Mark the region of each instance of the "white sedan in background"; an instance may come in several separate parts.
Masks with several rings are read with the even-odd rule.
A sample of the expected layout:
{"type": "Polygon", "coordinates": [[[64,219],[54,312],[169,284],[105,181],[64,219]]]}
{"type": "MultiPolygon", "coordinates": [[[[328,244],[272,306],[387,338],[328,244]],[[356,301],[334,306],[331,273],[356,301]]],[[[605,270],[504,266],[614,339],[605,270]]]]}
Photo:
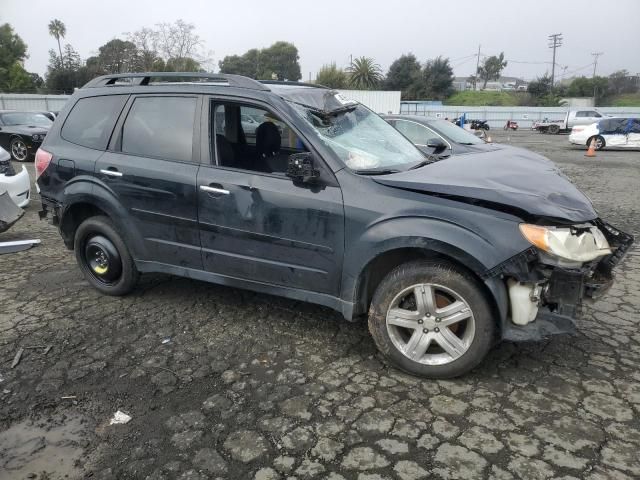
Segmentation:
{"type": "Polygon", "coordinates": [[[16,173],[11,163],[11,155],[0,146],[0,194],[7,192],[15,204],[19,207],[24,208],[29,204],[31,193],[31,184],[29,175],[26,168],[23,164],[20,172],[16,173]]]}
{"type": "Polygon", "coordinates": [[[595,123],[588,125],[574,126],[569,137],[570,143],[578,145],[589,146],[592,140],[595,140],[595,149],[600,150],[606,147],[627,148],[640,148],[640,118],[607,118],[595,123]]]}

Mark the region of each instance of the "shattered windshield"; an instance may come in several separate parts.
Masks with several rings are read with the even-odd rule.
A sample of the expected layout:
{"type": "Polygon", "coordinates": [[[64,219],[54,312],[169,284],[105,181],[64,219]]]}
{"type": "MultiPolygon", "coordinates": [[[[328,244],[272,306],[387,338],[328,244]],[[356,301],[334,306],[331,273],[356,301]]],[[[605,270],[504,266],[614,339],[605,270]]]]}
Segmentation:
{"type": "Polygon", "coordinates": [[[327,112],[305,106],[294,102],[289,102],[302,118],[312,126],[320,138],[344,163],[347,167],[355,171],[370,170],[402,170],[425,160],[424,155],[409,141],[393,127],[380,117],[363,106],[355,103],[336,110],[327,112]]]}

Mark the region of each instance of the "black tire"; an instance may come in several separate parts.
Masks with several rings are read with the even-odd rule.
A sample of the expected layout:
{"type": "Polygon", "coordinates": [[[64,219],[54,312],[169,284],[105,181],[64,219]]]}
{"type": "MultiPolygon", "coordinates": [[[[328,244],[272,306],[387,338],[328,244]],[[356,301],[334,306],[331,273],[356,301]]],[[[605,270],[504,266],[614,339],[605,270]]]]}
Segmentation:
{"type": "Polygon", "coordinates": [[[484,124],[486,125],[483,125],[482,129],[486,131],[489,131],[490,130],[490,126],[488,124],[484,124]]]}
{"type": "MultiPolygon", "coordinates": [[[[457,377],[470,371],[483,360],[495,341],[496,324],[488,301],[477,280],[449,263],[428,261],[416,261],[401,265],[389,273],[378,286],[374,295],[369,312],[369,330],[380,352],[399,368],[409,373],[423,377],[440,379],[457,377]],[[456,293],[468,306],[471,312],[474,333],[466,350],[462,355],[448,363],[436,365],[429,365],[409,358],[394,343],[387,327],[387,313],[391,305],[405,289],[409,289],[418,284],[431,284],[444,287],[456,293]]],[[[434,348],[430,346],[425,354],[434,348]]],[[[426,315],[423,319],[426,325],[426,315]]],[[[435,349],[440,348],[437,343],[435,349]]]]}
{"type": "Polygon", "coordinates": [[[29,153],[26,144],[22,138],[18,137],[13,137],[15,138],[11,139],[9,149],[12,159],[19,162],[26,162],[29,158],[29,153]]]}
{"type": "Polygon", "coordinates": [[[114,296],[126,295],[134,288],[139,278],[139,273],[125,243],[109,218],[105,216],[95,216],[87,219],[80,224],[76,231],[74,239],[74,249],[77,262],[86,280],[96,289],[104,294],[114,296]],[[99,254],[101,249],[107,260],[107,266],[92,265],[94,253],[99,254]]]}
{"type": "Polygon", "coordinates": [[[550,125],[548,128],[548,132],[551,134],[558,134],[560,130],[560,129],[559,125],[550,125]]]}
{"type": "Polygon", "coordinates": [[[590,137],[587,141],[587,146],[588,148],[591,144],[592,140],[595,140],[596,144],[595,145],[595,149],[597,150],[601,150],[606,147],[606,142],[604,138],[599,135],[598,135],[590,137]]]}

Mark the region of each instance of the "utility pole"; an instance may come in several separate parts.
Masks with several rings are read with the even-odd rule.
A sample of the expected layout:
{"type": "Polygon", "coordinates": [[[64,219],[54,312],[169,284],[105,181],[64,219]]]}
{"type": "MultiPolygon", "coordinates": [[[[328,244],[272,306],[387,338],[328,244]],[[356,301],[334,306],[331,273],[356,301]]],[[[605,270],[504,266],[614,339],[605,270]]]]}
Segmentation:
{"type": "Polygon", "coordinates": [[[477,61],[476,70],[474,78],[474,91],[478,90],[477,89],[477,82],[478,78],[479,70],[480,52],[481,46],[479,43],[477,58],[477,61]]]}
{"type": "Polygon", "coordinates": [[[595,107],[597,91],[595,80],[596,72],[596,70],[599,56],[603,55],[603,52],[595,52],[591,54],[594,58],[594,66],[592,78],[594,90],[593,97],[594,105],[595,107]]]}
{"type": "Polygon", "coordinates": [[[553,61],[552,66],[551,85],[552,90],[555,82],[555,77],[556,55],[556,49],[562,46],[562,34],[560,33],[558,34],[553,34],[548,36],[549,42],[549,48],[553,48],[553,61]]]}

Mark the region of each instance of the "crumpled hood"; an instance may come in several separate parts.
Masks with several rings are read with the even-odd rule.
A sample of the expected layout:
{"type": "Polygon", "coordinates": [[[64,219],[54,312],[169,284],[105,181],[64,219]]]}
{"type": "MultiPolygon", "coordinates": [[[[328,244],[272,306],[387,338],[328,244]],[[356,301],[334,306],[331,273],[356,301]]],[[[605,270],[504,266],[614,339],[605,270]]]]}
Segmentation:
{"type": "Polygon", "coordinates": [[[520,209],[533,216],[550,217],[571,222],[583,222],[595,219],[597,215],[589,199],[572,183],[563,175],[554,163],[542,156],[532,152],[510,147],[489,152],[459,155],[413,170],[383,176],[371,177],[378,183],[392,187],[490,202],[520,209]]]}

